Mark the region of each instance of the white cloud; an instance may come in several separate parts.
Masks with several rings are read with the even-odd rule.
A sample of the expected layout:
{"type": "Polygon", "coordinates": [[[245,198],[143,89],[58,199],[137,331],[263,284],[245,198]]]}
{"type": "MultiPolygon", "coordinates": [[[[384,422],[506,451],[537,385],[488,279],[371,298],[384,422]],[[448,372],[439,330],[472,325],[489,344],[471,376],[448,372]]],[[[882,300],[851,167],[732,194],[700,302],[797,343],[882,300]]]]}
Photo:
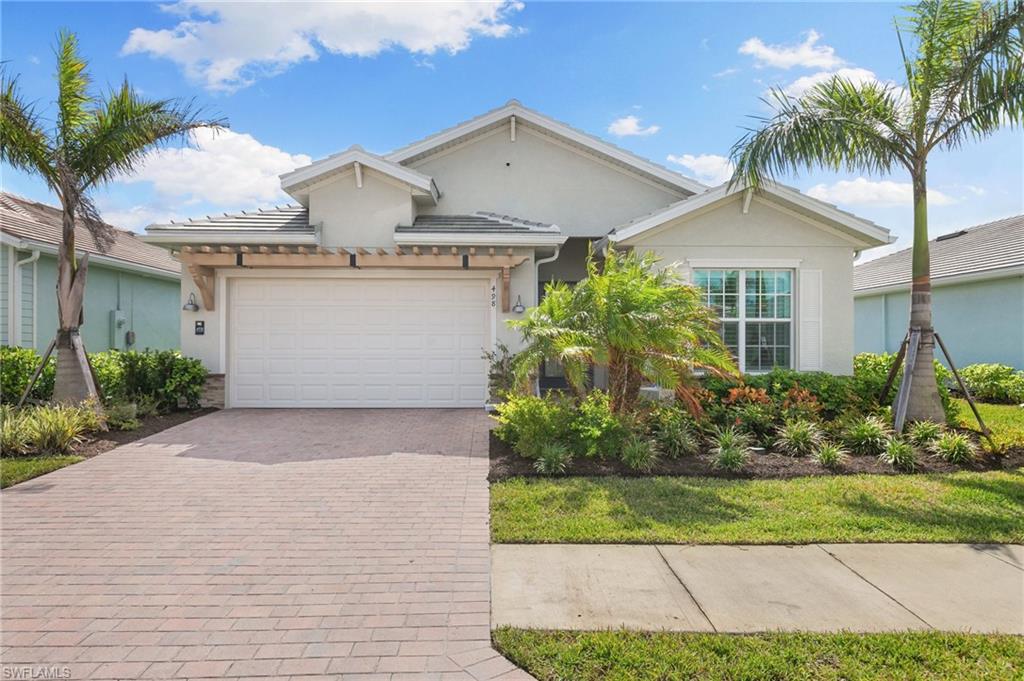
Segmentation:
{"type": "Polygon", "coordinates": [[[29,55],[27,59],[29,63],[34,64],[32,65],[37,65],[41,63],[39,57],[35,55],[29,55]]]}
{"type": "Polygon", "coordinates": [[[730,67],[717,72],[712,75],[713,78],[721,78],[733,75],[739,72],[739,69],[737,68],[730,67]]]}
{"type": "MultiPolygon", "coordinates": [[[[830,203],[850,205],[900,206],[911,206],[913,201],[913,189],[911,183],[901,183],[888,180],[874,181],[861,177],[851,180],[842,180],[830,185],[822,184],[815,185],[805,192],[810,196],[830,203]]],[[[934,206],[948,205],[955,202],[953,198],[935,189],[930,189],[928,193],[929,203],[934,206]]]]}
{"type": "Polygon", "coordinates": [[[685,154],[680,156],[668,155],[667,160],[672,163],[685,167],[701,181],[713,185],[721,184],[729,180],[733,171],[733,166],[729,159],[723,156],[711,154],[703,154],[695,156],[690,154],[685,154]]]}
{"type": "Polygon", "coordinates": [[[154,207],[147,204],[139,204],[126,207],[121,207],[114,205],[107,207],[99,207],[102,217],[106,222],[119,228],[140,231],[146,226],[156,223],[163,223],[182,218],[169,208],[154,207]]]}
{"type": "Polygon", "coordinates": [[[608,126],[608,132],[616,136],[624,137],[627,136],[649,136],[655,134],[660,130],[660,126],[651,124],[645,127],[641,124],[641,120],[637,116],[629,115],[615,120],[608,126]]]}
{"type": "Polygon", "coordinates": [[[263,144],[250,135],[227,130],[217,133],[207,130],[199,130],[194,148],[160,149],[149,152],[137,171],[120,182],[126,184],[151,183],[155,192],[165,201],[172,198],[177,202],[203,202],[213,206],[235,209],[246,209],[288,201],[287,195],[280,189],[279,175],[311,162],[311,157],[301,154],[291,154],[275,147],[263,144]]]}
{"type": "Polygon", "coordinates": [[[524,6],[517,0],[491,0],[487,2],[434,2],[390,3],[316,2],[245,3],[184,1],[164,8],[182,17],[176,27],[156,30],[134,28],[122,48],[122,54],[146,54],[169,59],[183,68],[187,76],[212,91],[232,91],[250,84],[262,76],[274,75],[301,61],[317,59],[321,50],[346,56],[372,57],[386,50],[400,48],[420,57],[441,51],[454,54],[468,48],[473,39],[480,36],[501,38],[517,32],[507,19],[524,6]]]}
{"type": "Polygon", "coordinates": [[[821,71],[798,79],[784,87],[784,91],[792,97],[801,97],[811,88],[830,79],[835,76],[839,76],[857,84],[868,82],[880,82],[875,73],[866,69],[849,67],[851,68],[842,68],[835,71],[821,71]]]}
{"type": "Polygon", "coordinates": [[[752,56],[755,60],[755,66],[759,68],[767,66],[785,69],[796,67],[831,69],[842,65],[844,61],[837,56],[831,46],[817,44],[821,36],[812,28],[806,33],[804,42],[794,45],[769,45],[757,37],[750,38],[742,43],[738,51],[741,54],[752,56]]]}

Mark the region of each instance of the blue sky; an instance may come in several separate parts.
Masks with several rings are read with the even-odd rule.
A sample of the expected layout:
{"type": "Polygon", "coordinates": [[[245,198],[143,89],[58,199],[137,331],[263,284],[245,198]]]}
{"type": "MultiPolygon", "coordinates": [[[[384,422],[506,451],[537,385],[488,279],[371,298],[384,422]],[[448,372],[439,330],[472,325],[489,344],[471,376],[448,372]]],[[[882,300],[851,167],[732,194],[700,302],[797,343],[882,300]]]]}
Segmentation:
{"type": "MultiPolygon", "coordinates": [[[[796,89],[839,70],[851,77],[900,81],[899,56],[892,26],[897,4],[581,3],[505,3],[465,5],[284,3],[211,5],[130,3],[2,3],[2,56],[29,97],[47,110],[54,97],[52,44],[61,27],[77,32],[98,88],[118,83],[126,76],[149,97],[191,97],[211,115],[228,119],[232,130],[215,138],[201,137],[198,148],[154,154],[136,177],[115,183],[95,196],[108,221],[137,230],[151,222],[287,202],[277,185],[276,174],[357,143],[374,152],[388,151],[513,99],[709,184],[720,181],[729,171],[724,159],[751,116],[767,113],[758,98],[770,84],[796,89]]],[[[1024,211],[1024,136],[1006,129],[990,139],[956,152],[934,155],[930,168],[932,235],[1024,211]]],[[[912,217],[906,176],[870,177],[816,171],[786,180],[791,184],[889,228],[907,245],[912,217]]],[[[50,199],[40,182],[4,167],[3,189],[42,200],[50,199]]]]}

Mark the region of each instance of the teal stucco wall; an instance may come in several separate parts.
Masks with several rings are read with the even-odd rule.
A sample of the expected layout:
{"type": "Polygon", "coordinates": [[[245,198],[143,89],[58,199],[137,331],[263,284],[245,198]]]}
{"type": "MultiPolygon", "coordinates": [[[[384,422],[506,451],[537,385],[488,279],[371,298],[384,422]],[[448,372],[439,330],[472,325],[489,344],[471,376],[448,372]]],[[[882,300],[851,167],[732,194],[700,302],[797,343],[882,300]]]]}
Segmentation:
{"type": "MultiPolygon", "coordinates": [[[[933,318],[935,327],[952,354],[954,362],[960,367],[976,363],[1000,363],[1024,369],[1024,276],[1016,276],[997,279],[938,286],[933,289],[933,318]]],[[[909,318],[909,291],[857,297],[855,301],[855,352],[897,352],[906,332],[909,318]]]]}
{"type": "MultiPolygon", "coordinates": [[[[83,324],[81,331],[87,350],[96,351],[111,349],[172,349],[180,347],[180,281],[117,269],[91,262],[88,269],[83,324]],[[114,333],[111,327],[111,313],[120,309],[125,323],[114,333]],[[131,346],[125,345],[125,333],[130,330],[136,333],[136,343],[131,346]]],[[[34,346],[42,353],[55,334],[57,325],[56,276],[56,257],[43,254],[35,264],[23,266],[21,292],[21,346],[34,346]]],[[[7,343],[8,316],[7,285],[2,292],[3,304],[0,308],[0,325],[4,329],[3,340],[7,343]]],[[[31,253],[16,250],[16,258],[23,259],[31,253]]],[[[11,249],[4,247],[4,256],[11,249]]]]}

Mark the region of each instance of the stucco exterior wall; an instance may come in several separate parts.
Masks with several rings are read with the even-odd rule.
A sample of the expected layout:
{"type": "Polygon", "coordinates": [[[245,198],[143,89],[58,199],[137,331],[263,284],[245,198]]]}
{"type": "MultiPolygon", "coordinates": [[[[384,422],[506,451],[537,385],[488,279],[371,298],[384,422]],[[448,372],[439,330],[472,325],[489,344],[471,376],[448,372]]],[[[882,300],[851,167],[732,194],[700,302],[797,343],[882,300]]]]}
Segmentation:
{"type": "MultiPolygon", "coordinates": [[[[685,277],[690,277],[690,260],[706,260],[721,263],[746,263],[745,267],[771,267],[773,262],[798,260],[794,290],[798,299],[800,269],[821,270],[821,330],[822,370],[838,374],[851,374],[854,343],[852,280],[854,246],[848,239],[814,224],[761,198],[753,198],[747,214],[743,214],[741,195],[705,211],[672,221],[640,238],[635,245],[636,250],[653,251],[668,265],[676,264],[685,277]]],[[[799,300],[794,300],[794,366],[799,366],[799,300]]]]}
{"type": "MultiPolygon", "coordinates": [[[[211,373],[225,373],[227,369],[227,349],[230,345],[225,331],[227,300],[227,277],[233,276],[278,277],[283,278],[329,276],[418,277],[437,278],[446,272],[435,270],[392,270],[384,268],[359,271],[309,268],[291,270],[276,268],[249,268],[244,271],[219,269],[215,287],[215,311],[201,309],[196,312],[181,311],[180,323],[181,347],[183,354],[198,358],[211,373]],[[195,321],[204,321],[205,331],[203,335],[195,335],[195,321]]],[[[512,270],[510,281],[511,305],[521,296],[524,305],[531,305],[536,280],[532,249],[519,249],[513,252],[528,258],[525,262],[512,270]]],[[[511,311],[507,313],[501,311],[501,283],[499,275],[495,282],[495,340],[504,343],[514,350],[521,347],[519,333],[508,327],[507,321],[523,316],[511,311]]],[[[203,299],[189,275],[182,278],[180,308],[188,299],[189,293],[194,293],[198,302],[203,299]]],[[[484,278],[495,276],[497,272],[452,270],[447,272],[449,276],[484,278]]]]}
{"type": "MultiPolygon", "coordinates": [[[[179,346],[179,314],[181,305],[178,280],[145,275],[93,263],[88,268],[82,337],[89,352],[107,350],[112,348],[129,349],[124,343],[124,333],[132,329],[136,335],[135,349],[173,349],[179,346]],[[125,322],[115,338],[110,332],[110,312],[121,309],[125,316],[125,322]]],[[[0,343],[8,345],[12,322],[10,313],[17,313],[17,323],[13,343],[43,352],[56,333],[57,321],[56,279],[57,275],[56,257],[44,253],[36,262],[20,267],[18,287],[12,287],[13,262],[9,259],[22,260],[30,256],[32,252],[4,247],[1,254],[8,267],[4,267],[0,295],[0,343]],[[12,300],[11,295],[17,295],[17,301],[12,300]]]]}
{"type": "MultiPolygon", "coordinates": [[[[1024,276],[946,285],[935,285],[933,289],[933,323],[960,367],[975,363],[996,363],[1005,364],[1024,370],[1024,276]]],[[[855,301],[855,352],[897,352],[906,332],[909,321],[909,290],[857,297],[855,301]]],[[[944,361],[940,351],[937,356],[944,361]]]]}
{"type": "Polygon", "coordinates": [[[433,177],[441,193],[439,205],[419,208],[422,214],[465,214],[480,211],[490,211],[557,225],[568,236],[602,237],[611,229],[629,220],[685,198],[685,194],[645,180],[630,172],[599,160],[541,133],[520,125],[514,143],[506,126],[411,164],[417,170],[433,177]]]}
{"type": "Polygon", "coordinates": [[[410,189],[369,169],[363,169],[362,187],[357,187],[354,172],[350,170],[314,186],[310,192],[309,202],[310,224],[322,224],[322,244],[328,247],[346,246],[381,247],[394,247],[394,227],[399,224],[412,224],[414,205],[410,189]]]}

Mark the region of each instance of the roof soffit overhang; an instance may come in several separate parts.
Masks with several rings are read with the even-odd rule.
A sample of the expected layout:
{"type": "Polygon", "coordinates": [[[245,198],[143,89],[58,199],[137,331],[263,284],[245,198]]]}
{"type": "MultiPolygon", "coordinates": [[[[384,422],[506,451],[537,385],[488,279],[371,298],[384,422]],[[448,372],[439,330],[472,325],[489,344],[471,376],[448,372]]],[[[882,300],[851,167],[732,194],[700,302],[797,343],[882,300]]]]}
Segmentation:
{"type": "Polygon", "coordinates": [[[763,201],[817,227],[825,229],[848,241],[859,251],[891,243],[895,240],[888,230],[855,215],[808,196],[792,188],[777,184],[766,185],[754,191],[740,186],[731,188],[725,183],[696,196],[678,202],[660,210],[616,228],[607,238],[614,245],[631,246],[669,227],[669,223],[694,217],[718,208],[727,202],[743,198],[744,214],[749,200],[763,201]]]}

